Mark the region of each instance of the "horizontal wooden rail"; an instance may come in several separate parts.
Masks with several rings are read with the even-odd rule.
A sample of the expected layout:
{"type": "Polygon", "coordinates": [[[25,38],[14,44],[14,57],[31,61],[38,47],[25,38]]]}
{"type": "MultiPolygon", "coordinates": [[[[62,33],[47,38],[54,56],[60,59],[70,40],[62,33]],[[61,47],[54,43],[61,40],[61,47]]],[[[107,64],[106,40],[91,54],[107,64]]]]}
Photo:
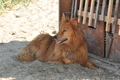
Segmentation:
{"type": "MultiPolygon", "coordinates": [[[[110,23],[113,23],[114,19],[115,18],[111,17],[110,23]]],[[[87,11],[88,16],[87,14],[87,18],[89,18],[91,16],[89,11],[88,13],[87,11]],[[90,16],[89,17],[89,15],[90,15],[90,16]]],[[[105,22],[109,21],[106,19],[108,19],[106,15],[104,21],[105,22]]],[[[117,24],[118,25],[120,25],[120,19],[118,19],[117,24]]],[[[93,14],[92,17],[93,15],[92,19],[95,19],[95,13],[93,13],[93,14]]],[[[102,16],[100,15],[99,14],[98,20],[101,21],[100,17],[102,16]]],[[[84,11],[82,11],[82,18],[84,15],[84,11]]],[[[78,11],[78,17],[79,15],[79,9],[78,11]]]]}

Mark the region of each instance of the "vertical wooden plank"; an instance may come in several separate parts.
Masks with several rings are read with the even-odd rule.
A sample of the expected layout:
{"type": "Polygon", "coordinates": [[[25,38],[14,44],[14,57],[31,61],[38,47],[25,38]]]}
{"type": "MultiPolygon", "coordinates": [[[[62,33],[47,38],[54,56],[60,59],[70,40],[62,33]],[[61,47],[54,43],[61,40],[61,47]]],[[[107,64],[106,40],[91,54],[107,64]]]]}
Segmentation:
{"type": "Polygon", "coordinates": [[[112,18],[111,20],[112,10],[113,4],[113,0],[109,0],[109,5],[108,9],[107,18],[106,31],[109,32],[110,30],[110,25],[112,18]]]}
{"type": "Polygon", "coordinates": [[[112,33],[115,33],[116,32],[116,28],[118,19],[118,14],[120,6],[120,0],[116,0],[115,11],[114,12],[114,16],[112,28],[112,33]]]}
{"type": "Polygon", "coordinates": [[[80,0],[79,10],[78,19],[78,23],[82,22],[81,21],[82,12],[83,6],[83,0],[80,0]]]}
{"type": "Polygon", "coordinates": [[[98,23],[99,11],[100,4],[100,0],[97,0],[97,4],[95,16],[94,25],[95,30],[96,28],[98,23]]]}
{"type": "Polygon", "coordinates": [[[118,35],[120,35],[120,26],[119,24],[118,35]]]}
{"type": "Polygon", "coordinates": [[[89,19],[88,26],[92,26],[92,19],[93,15],[94,7],[95,0],[92,0],[90,10],[89,19]]]}
{"type": "Polygon", "coordinates": [[[109,57],[109,58],[115,62],[119,62],[120,64],[120,36],[118,35],[120,26],[115,27],[117,28],[116,31],[116,33],[114,33],[112,46],[110,47],[112,47],[111,50],[109,57]]]}
{"type": "Polygon", "coordinates": [[[106,50],[105,57],[109,57],[110,55],[113,43],[113,37],[111,35],[110,37],[107,31],[106,33],[106,50]]]}
{"type": "MultiPolygon", "coordinates": [[[[120,1],[118,0],[116,0],[116,2],[114,14],[113,22],[112,26],[112,30],[111,34],[113,34],[113,37],[107,35],[106,37],[107,39],[105,40],[107,40],[106,43],[107,43],[106,46],[106,56],[110,56],[112,51],[112,53],[116,53],[115,50],[115,42],[116,44],[114,36],[115,38],[116,34],[115,36],[117,24],[118,17],[118,13],[119,9],[118,11],[119,7],[119,3],[120,1]],[[107,37],[108,37],[109,38],[107,38],[107,37]],[[113,38],[114,38],[114,39],[113,40],[113,38]]],[[[107,28],[109,26],[108,24],[107,28]]],[[[109,17],[111,17],[110,15],[109,17]]],[[[113,57],[113,55],[111,56],[113,57]]],[[[115,57],[115,54],[114,55],[115,57]]],[[[113,58],[113,59],[114,59],[115,58],[113,58]]]]}
{"type": "Polygon", "coordinates": [[[85,0],[85,4],[84,13],[83,20],[83,24],[86,24],[87,17],[87,13],[89,0],[85,0]]]}
{"type": "Polygon", "coordinates": [[[101,14],[100,20],[103,21],[104,21],[105,15],[105,11],[107,0],[104,0],[103,2],[101,14]]]}

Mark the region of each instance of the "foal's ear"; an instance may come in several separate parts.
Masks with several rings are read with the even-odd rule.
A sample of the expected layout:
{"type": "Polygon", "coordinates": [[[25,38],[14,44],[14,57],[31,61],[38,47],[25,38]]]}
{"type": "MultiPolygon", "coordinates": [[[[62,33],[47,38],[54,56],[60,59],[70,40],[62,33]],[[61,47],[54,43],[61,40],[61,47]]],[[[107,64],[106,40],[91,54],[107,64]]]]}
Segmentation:
{"type": "Polygon", "coordinates": [[[63,13],[62,16],[60,25],[62,25],[67,22],[69,22],[69,16],[68,16],[63,13]]]}
{"type": "Polygon", "coordinates": [[[78,20],[76,19],[72,19],[69,21],[72,26],[74,29],[78,28],[78,20]]]}

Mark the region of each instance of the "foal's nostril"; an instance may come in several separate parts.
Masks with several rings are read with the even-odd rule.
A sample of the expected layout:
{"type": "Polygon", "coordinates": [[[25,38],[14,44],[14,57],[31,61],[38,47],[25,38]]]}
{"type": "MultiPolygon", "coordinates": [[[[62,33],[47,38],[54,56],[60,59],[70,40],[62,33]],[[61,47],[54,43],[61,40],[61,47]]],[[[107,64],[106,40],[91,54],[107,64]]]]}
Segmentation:
{"type": "Polygon", "coordinates": [[[54,38],[57,39],[57,35],[55,35],[54,38]]]}

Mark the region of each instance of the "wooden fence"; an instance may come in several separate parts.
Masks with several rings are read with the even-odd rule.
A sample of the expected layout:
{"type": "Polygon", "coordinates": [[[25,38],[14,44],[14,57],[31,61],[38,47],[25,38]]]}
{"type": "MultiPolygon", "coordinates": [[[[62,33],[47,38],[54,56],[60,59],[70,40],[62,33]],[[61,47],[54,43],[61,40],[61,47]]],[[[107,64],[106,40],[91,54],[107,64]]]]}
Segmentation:
{"type": "Polygon", "coordinates": [[[120,0],[60,0],[60,19],[63,12],[64,13],[70,13],[71,18],[77,18],[81,28],[85,35],[86,40],[88,44],[89,50],[89,52],[100,56],[109,58],[109,59],[114,61],[115,62],[120,62],[120,28],[120,18],[119,20],[120,14],[120,0]]]}
{"type": "Polygon", "coordinates": [[[85,35],[86,40],[88,44],[88,51],[93,54],[89,54],[90,57],[92,57],[94,65],[98,66],[105,69],[109,70],[116,73],[116,74],[120,75],[120,39],[120,18],[119,20],[120,14],[120,0],[59,0],[60,2],[60,20],[61,18],[62,13],[65,13],[66,15],[70,15],[71,18],[77,18],[79,23],[80,27],[84,33],[85,35]]]}

